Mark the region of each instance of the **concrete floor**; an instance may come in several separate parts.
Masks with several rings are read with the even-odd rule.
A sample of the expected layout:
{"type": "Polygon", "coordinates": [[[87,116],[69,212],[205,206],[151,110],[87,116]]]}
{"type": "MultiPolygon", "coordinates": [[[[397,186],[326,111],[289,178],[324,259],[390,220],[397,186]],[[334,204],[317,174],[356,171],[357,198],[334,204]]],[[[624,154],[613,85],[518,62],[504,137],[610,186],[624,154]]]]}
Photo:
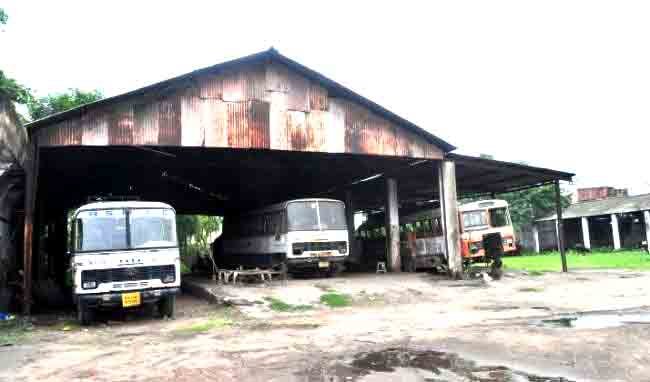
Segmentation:
{"type": "MultiPolygon", "coordinates": [[[[436,369],[440,380],[479,380],[457,375],[457,365],[471,363],[509,367],[518,372],[578,381],[650,381],[650,324],[634,322],[608,327],[571,328],[560,325],[547,325],[544,321],[579,312],[612,311],[648,312],[650,273],[617,271],[582,271],[565,274],[547,274],[540,276],[509,274],[500,281],[450,281],[428,274],[360,274],[328,279],[303,279],[269,285],[217,286],[208,281],[203,284],[216,295],[242,305],[227,309],[187,296],[179,299],[179,317],[173,321],[163,321],[139,314],[108,318],[109,322],[69,332],[38,326],[22,345],[0,349],[0,381],[53,380],[176,380],[185,381],[208,380],[310,380],[425,380],[421,369],[393,368],[395,373],[359,367],[360,361],[376,354],[394,354],[396,349],[407,349],[400,353],[437,351],[456,354],[448,369],[436,369]],[[349,295],[352,302],[349,307],[331,308],[320,303],[320,295],[331,292],[349,295]],[[295,312],[277,312],[269,309],[269,297],[294,305],[309,305],[311,309],[295,312]],[[198,331],[187,330],[216,320],[225,324],[198,331]]],[[[495,376],[485,380],[506,381],[508,377],[495,376]]]]}

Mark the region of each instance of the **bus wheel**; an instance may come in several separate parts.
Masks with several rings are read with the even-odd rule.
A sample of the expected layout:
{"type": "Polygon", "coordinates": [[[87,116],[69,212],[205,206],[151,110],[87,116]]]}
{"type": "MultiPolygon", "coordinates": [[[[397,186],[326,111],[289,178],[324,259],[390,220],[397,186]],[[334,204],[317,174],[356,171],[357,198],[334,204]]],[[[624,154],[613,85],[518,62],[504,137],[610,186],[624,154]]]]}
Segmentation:
{"type": "Polygon", "coordinates": [[[77,316],[78,320],[82,326],[87,326],[91,324],[94,320],[95,312],[90,308],[84,305],[83,303],[79,302],[77,305],[77,316]]]}
{"type": "Polygon", "coordinates": [[[171,295],[165,297],[158,302],[158,308],[160,313],[163,318],[167,317],[174,320],[175,317],[176,300],[175,295],[171,295]]]}

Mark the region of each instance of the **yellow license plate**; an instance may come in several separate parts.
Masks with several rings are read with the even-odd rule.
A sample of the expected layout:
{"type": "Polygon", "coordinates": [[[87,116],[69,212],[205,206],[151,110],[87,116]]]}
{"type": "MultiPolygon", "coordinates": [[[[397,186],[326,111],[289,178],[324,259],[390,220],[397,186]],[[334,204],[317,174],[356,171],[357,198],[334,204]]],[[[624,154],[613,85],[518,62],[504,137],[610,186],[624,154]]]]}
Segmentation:
{"type": "Polygon", "coordinates": [[[330,264],[328,261],[320,261],[318,264],[319,268],[328,268],[330,264]]]}
{"type": "Polygon", "coordinates": [[[132,293],[126,293],[122,294],[122,306],[125,307],[137,306],[141,304],[141,299],[140,292],[134,292],[132,293]]]}

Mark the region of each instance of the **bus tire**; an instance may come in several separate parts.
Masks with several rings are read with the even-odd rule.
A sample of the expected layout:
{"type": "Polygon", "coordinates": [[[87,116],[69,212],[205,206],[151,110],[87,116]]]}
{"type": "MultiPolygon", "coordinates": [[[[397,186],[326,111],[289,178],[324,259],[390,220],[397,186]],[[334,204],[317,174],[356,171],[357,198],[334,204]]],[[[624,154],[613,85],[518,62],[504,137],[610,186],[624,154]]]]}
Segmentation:
{"type": "Polygon", "coordinates": [[[176,300],[175,295],[171,295],[163,298],[158,302],[158,308],[160,313],[163,318],[166,317],[173,319],[175,318],[176,300]]]}
{"type": "Polygon", "coordinates": [[[77,316],[79,323],[83,326],[87,326],[91,324],[94,320],[95,316],[94,311],[90,308],[86,306],[82,303],[80,301],[77,305],[77,316]]]}

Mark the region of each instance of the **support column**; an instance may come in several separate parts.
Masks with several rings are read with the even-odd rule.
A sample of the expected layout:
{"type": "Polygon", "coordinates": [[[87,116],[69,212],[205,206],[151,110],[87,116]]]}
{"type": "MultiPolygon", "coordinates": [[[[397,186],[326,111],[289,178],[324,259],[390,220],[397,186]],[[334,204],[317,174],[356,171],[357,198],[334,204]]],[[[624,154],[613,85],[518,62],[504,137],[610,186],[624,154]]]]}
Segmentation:
{"type": "Polygon", "coordinates": [[[581,220],[581,224],[583,240],[583,245],[585,249],[591,249],[590,238],[589,224],[588,217],[582,217],[581,220]]]}
{"type": "Polygon", "coordinates": [[[455,165],[454,161],[440,161],[438,170],[440,209],[441,212],[443,233],[445,241],[445,248],[450,275],[455,278],[462,278],[463,268],[461,253],[460,232],[458,212],[455,165]]]}
{"type": "Polygon", "coordinates": [[[533,229],[534,249],[536,253],[540,253],[540,246],[539,233],[539,229],[537,225],[535,224],[533,224],[533,229]]]}
{"type": "Polygon", "coordinates": [[[401,270],[400,248],[398,203],[397,186],[396,178],[386,178],[386,185],[385,227],[387,236],[386,239],[386,250],[388,265],[391,272],[400,272],[401,270]]]}
{"type": "Polygon", "coordinates": [[[645,223],[645,238],[646,248],[650,253],[650,211],[643,211],[643,220],[645,223]]]}
{"type": "Polygon", "coordinates": [[[618,217],[616,214],[612,214],[611,217],[611,221],[613,240],[614,249],[617,250],[621,249],[620,233],[619,226],[618,217]]]}
{"type": "Polygon", "coordinates": [[[38,153],[37,144],[33,142],[30,154],[25,163],[25,195],[24,199],[25,203],[23,245],[23,314],[28,316],[31,312],[32,260],[33,252],[34,222],[37,184],[38,180],[38,153]]]}
{"type": "Polygon", "coordinates": [[[346,190],[345,195],[346,218],[346,222],[348,230],[349,243],[348,250],[348,255],[350,259],[357,255],[355,252],[356,245],[355,247],[356,240],[355,238],[354,215],[354,208],[351,190],[346,190]]]}
{"type": "Polygon", "coordinates": [[[560,252],[562,264],[562,271],[567,272],[568,270],[566,256],[565,252],[564,235],[561,199],[561,192],[559,180],[555,180],[555,192],[556,214],[556,223],[557,231],[558,247],[560,252]]]}

